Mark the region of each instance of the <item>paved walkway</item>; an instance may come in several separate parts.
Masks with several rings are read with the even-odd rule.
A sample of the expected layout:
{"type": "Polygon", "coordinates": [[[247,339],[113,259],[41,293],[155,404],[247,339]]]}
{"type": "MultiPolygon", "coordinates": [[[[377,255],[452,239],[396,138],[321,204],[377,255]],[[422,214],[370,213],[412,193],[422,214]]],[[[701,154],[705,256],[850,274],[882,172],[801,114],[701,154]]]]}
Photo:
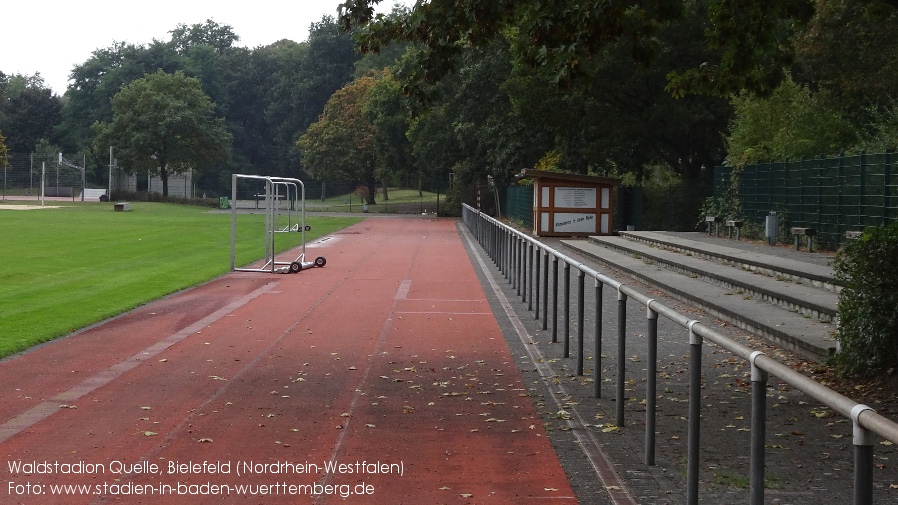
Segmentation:
{"type": "Polygon", "coordinates": [[[327,266],[292,275],[232,273],[207,284],[148,305],[109,322],[0,363],[1,503],[244,503],[395,503],[577,503],[576,499],[478,281],[453,220],[421,219],[370,219],[310,245],[308,254],[327,257],[327,266]]]}

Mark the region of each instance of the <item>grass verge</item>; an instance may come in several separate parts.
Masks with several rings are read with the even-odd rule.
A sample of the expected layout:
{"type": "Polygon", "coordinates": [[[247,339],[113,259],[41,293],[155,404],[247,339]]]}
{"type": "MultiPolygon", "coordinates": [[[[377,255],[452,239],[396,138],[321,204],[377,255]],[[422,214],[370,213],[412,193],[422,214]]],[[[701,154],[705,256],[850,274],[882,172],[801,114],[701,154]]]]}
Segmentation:
{"type": "MultiPolygon", "coordinates": [[[[230,264],[230,214],[209,213],[207,208],[167,204],[134,202],[130,212],[113,212],[110,204],[64,202],[65,208],[32,210],[0,210],[0,257],[5,262],[0,272],[0,357],[4,357],[121,313],[152,300],[209,280],[228,272],[230,264]]],[[[264,215],[239,215],[236,257],[237,265],[247,264],[264,257],[264,215]]],[[[305,234],[307,242],[358,222],[357,218],[307,216],[306,222],[313,228],[305,234]]],[[[276,235],[276,247],[280,252],[301,244],[300,233],[276,235]]]]}

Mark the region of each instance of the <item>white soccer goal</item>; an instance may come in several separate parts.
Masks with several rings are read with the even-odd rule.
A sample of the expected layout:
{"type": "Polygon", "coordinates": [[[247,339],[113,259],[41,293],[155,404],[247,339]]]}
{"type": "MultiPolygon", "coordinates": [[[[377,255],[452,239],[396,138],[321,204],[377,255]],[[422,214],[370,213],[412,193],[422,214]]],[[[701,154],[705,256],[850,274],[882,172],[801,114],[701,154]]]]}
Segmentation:
{"type": "Polygon", "coordinates": [[[305,261],[306,245],[305,234],[310,228],[305,221],[305,189],[302,181],[294,178],[236,174],[232,174],[231,215],[231,270],[276,273],[296,273],[306,268],[324,266],[326,262],[325,257],[318,257],[313,261],[305,261]],[[265,252],[264,263],[260,268],[236,267],[237,218],[238,208],[251,212],[263,212],[265,217],[265,252]],[[277,261],[276,256],[275,237],[281,233],[301,233],[301,252],[293,261],[277,261]]]}

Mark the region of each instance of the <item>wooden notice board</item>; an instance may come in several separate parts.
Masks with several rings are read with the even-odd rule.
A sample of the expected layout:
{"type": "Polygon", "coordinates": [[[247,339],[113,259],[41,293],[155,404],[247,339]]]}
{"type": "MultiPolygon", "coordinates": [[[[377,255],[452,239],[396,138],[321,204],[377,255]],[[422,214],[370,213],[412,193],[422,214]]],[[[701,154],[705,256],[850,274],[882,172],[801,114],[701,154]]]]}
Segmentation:
{"type": "Polygon", "coordinates": [[[573,236],[610,235],[614,229],[613,220],[613,202],[614,188],[620,184],[620,179],[532,170],[524,170],[521,177],[534,179],[534,205],[533,210],[534,236],[573,236]]]}

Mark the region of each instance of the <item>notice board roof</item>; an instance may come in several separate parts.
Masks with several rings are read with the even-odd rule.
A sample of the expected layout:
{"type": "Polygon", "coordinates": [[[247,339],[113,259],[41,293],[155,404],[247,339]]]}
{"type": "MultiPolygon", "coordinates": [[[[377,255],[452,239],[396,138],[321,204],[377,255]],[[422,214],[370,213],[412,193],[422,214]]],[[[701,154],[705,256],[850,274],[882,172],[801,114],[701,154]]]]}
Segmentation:
{"type": "Polygon", "coordinates": [[[552,179],[573,182],[602,185],[610,185],[615,186],[620,185],[621,180],[617,178],[613,178],[598,176],[585,175],[529,169],[523,169],[521,173],[522,178],[547,179],[552,179]]]}

